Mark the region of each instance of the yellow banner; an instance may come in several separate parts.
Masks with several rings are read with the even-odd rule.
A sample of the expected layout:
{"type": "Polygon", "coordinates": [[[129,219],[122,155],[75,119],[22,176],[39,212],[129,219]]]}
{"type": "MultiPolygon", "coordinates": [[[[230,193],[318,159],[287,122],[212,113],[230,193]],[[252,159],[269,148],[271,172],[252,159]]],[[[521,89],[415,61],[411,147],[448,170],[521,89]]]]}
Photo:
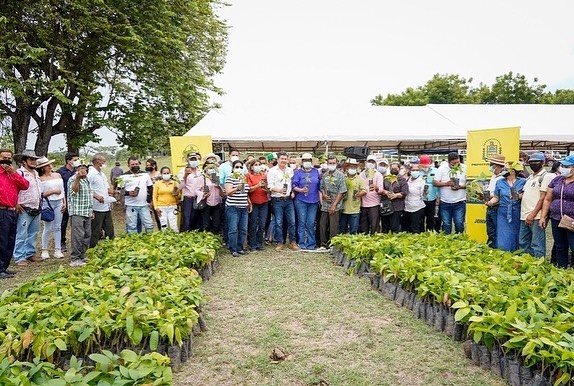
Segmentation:
{"type": "Polygon", "coordinates": [[[486,243],[487,238],[485,222],[486,210],[482,193],[489,181],[491,176],[488,159],[494,154],[500,154],[505,156],[507,161],[518,161],[520,141],[520,127],[505,128],[467,131],[467,157],[465,163],[467,167],[467,199],[466,226],[467,232],[472,239],[486,243]]]}
{"type": "Polygon", "coordinates": [[[175,175],[183,168],[188,165],[187,155],[194,152],[201,154],[200,164],[205,155],[212,152],[212,136],[179,136],[177,137],[170,137],[170,143],[172,166],[172,173],[175,175]]]}

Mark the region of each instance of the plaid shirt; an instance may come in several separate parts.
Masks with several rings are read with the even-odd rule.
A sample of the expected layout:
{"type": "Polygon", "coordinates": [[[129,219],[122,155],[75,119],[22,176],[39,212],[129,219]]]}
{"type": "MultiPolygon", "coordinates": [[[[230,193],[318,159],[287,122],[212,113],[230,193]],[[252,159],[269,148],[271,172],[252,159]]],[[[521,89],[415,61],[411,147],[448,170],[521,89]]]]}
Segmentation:
{"type": "Polygon", "coordinates": [[[18,202],[21,206],[36,209],[41,207],[42,200],[40,187],[41,183],[38,173],[34,170],[31,172],[26,169],[26,168],[22,167],[16,171],[25,179],[29,182],[29,188],[26,190],[20,190],[18,194],[18,202]]]}
{"type": "Polygon", "coordinates": [[[77,193],[73,191],[73,186],[76,179],[77,175],[73,175],[68,182],[68,210],[69,216],[73,216],[92,217],[93,212],[92,201],[92,193],[87,178],[81,179],[79,184],[79,188],[77,193]]]}

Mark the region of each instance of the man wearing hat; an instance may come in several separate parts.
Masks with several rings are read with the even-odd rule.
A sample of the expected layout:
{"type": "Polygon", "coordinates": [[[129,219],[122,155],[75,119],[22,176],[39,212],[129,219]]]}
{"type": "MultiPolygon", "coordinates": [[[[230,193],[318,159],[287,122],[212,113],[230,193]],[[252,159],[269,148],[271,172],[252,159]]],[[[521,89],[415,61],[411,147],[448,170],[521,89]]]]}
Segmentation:
{"type": "Polygon", "coordinates": [[[30,187],[26,190],[21,190],[18,195],[18,205],[16,205],[16,213],[18,214],[15,245],[13,254],[15,262],[17,266],[26,266],[30,262],[38,262],[43,260],[36,255],[36,245],[37,237],[40,227],[40,217],[42,197],[41,192],[41,181],[36,169],[38,157],[33,150],[25,150],[22,154],[18,155],[22,167],[17,171],[22,177],[28,181],[30,187]]]}
{"type": "Polygon", "coordinates": [[[0,279],[13,277],[14,273],[8,270],[9,265],[13,254],[15,243],[17,224],[17,218],[16,207],[18,203],[18,199],[19,191],[27,190],[29,186],[29,182],[25,179],[16,171],[12,165],[12,151],[8,149],[0,149],[0,279]]]}
{"type": "Polygon", "coordinates": [[[203,174],[199,166],[201,158],[198,153],[191,153],[187,155],[188,164],[184,169],[182,174],[178,176],[181,182],[179,187],[182,191],[183,199],[181,208],[182,208],[181,226],[180,227],[181,231],[190,231],[197,228],[197,226],[200,221],[199,217],[195,216],[195,211],[193,207],[193,203],[197,197],[197,190],[203,183],[203,174]]]}
{"type": "Polygon", "coordinates": [[[425,182],[425,186],[423,192],[423,200],[425,204],[425,208],[424,213],[426,226],[424,229],[428,231],[437,230],[437,222],[434,216],[436,207],[438,203],[439,191],[433,184],[434,176],[436,175],[437,169],[428,155],[421,155],[420,160],[420,167],[421,177],[425,182]]]}
{"type": "Polygon", "coordinates": [[[441,202],[439,212],[442,222],[442,231],[447,234],[451,234],[453,221],[456,233],[463,233],[464,229],[466,212],[466,166],[460,163],[460,155],[456,152],[450,152],[447,157],[448,161],[439,167],[436,174],[433,182],[434,186],[440,188],[440,200],[441,202]]]}
{"type": "Polygon", "coordinates": [[[359,228],[362,233],[368,233],[372,234],[380,232],[380,224],[379,205],[381,200],[379,192],[379,189],[382,189],[384,176],[377,170],[377,158],[373,155],[368,155],[365,165],[365,170],[360,173],[360,177],[367,188],[367,193],[362,197],[360,213],[359,228]]]}
{"type": "Polygon", "coordinates": [[[493,248],[497,248],[496,236],[497,220],[497,213],[499,208],[499,204],[490,204],[490,197],[494,192],[497,181],[503,178],[502,173],[506,166],[506,161],[505,156],[498,154],[493,154],[488,160],[490,164],[489,169],[492,174],[488,187],[488,191],[485,193],[486,197],[484,197],[487,206],[486,217],[487,244],[493,248]]]}
{"type": "Polygon", "coordinates": [[[345,178],[345,182],[347,189],[347,193],[343,200],[343,208],[340,220],[339,233],[358,234],[362,197],[367,194],[367,185],[365,181],[357,175],[359,163],[356,159],[350,158],[344,163],[344,169],[346,173],[345,178]]]}
{"type": "Polygon", "coordinates": [[[384,158],[382,158],[377,160],[377,169],[382,175],[384,177],[390,174],[388,169],[389,163],[388,159],[384,158]]]}
{"type": "Polygon", "coordinates": [[[541,211],[549,183],[553,180],[556,174],[548,172],[544,169],[545,157],[543,153],[533,153],[528,160],[528,164],[533,173],[528,176],[523,193],[521,203],[519,242],[519,249],[536,257],[544,257],[546,254],[546,243],[545,230],[539,226],[541,211]]]}

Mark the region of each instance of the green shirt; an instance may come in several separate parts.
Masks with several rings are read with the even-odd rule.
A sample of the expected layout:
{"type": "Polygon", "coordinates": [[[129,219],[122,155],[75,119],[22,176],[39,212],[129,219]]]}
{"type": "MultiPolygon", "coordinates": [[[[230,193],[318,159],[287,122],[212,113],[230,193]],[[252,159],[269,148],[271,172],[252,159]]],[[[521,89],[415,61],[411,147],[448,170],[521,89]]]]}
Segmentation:
{"type": "Polygon", "coordinates": [[[93,210],[92,205],[92,193],[87,178],[81,179],[79,184],[79,188],[77,193],[73,191],[73,186],[77,175],[73,175],[68,182],[68,197],[67,199],[69,216],[73,216],[92,217],[93,210]]]}
{"type": "Polygon", "coordinates": [[[361,178],[355,175],[354,177],[345,177],[345,181],[347,192],[346,196],[343,201],[343,214],[359,214],[361,205],[361,197],[355,197],[357,193],[363,191],[367,192],[367,187],[365,181],[361,178]]]}
{"type": "MultiPolygon", "coordinates": [[[[323,200],[321,204],[321,211],[328,212],[329,208],[336,198],[339,193],[344,194],[347,190],[343,173],[339,171],[335,171],[332,175],[328,173],[323,174],[320,184],[320,190],[325,193],[331,198],[329,202],[323,200]]],[[[343,209],[343,200],[341,200],[337,206],[336,211],[343,209]]]]}

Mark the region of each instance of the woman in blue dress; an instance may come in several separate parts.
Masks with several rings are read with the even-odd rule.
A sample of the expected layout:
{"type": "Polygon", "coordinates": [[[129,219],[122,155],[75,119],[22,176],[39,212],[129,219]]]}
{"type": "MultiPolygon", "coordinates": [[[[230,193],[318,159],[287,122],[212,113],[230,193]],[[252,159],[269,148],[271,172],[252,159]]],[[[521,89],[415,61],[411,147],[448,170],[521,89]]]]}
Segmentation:
{"type": "Polygon", "coordinates": [[[499,179],[496,183],[493,196],[489,202],[493,205],[499,204],[497,216],[497,228],[496,232],[497,242],[497,246],[499,249],[512,252],[518,250],[519,240],[520,218],[520,206],[522,194],[526,180],[521,174],[523,170],[523,166],[516,161],[508,167],[505,178],[499,179]]]}

